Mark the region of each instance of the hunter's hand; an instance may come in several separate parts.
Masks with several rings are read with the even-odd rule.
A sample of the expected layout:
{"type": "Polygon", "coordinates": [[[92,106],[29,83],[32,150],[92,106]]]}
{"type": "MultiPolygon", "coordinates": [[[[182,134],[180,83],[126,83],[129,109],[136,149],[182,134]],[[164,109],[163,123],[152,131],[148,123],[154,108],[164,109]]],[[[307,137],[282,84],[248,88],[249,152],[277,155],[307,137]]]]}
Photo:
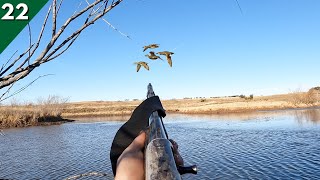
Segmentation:
{"type": "MultiPolygon", "coordinates": [[[[144,166],[144,154],[143,150],[145,143],[146,138],[146,134],[147,133],[143,132],[141,134],[137,136],[131,144],[126,148],[118,159],[117,164],[116,175],[115,180],[143,180],[144,178],[145,173],[144,166]]],[[[184,162],[178,150],[178,145],[174,140],[170,139],[173,149],[173,153],[175,161],[177,166],[183,166],[184,162]]]]}
{"type": "Polygon", "coordinates": [[[143,132],[141,134],[137,136],[131,144],[126,148],[118,159],[117,164],[116,175],[115,180],[143,180],[144,178],[144,156],[143,151],[144,145],[146,138],[146,134],[147,133],[143,132]]]}

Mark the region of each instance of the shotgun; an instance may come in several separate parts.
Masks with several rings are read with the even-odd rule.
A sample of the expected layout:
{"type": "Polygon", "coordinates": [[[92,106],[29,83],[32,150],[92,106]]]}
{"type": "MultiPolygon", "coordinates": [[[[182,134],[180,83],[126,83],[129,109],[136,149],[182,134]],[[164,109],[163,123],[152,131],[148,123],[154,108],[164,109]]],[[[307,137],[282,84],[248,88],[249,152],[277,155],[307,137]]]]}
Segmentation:
{"type": "MultiPolygon", "coordinates": [[[[145,145],[145,180],[181,180],[181,175],[187,173],[197,174],[197,169],[196,165],[190,166],[189,167],[177,166],[175,162],[174,157],[172,146],[169,140],[168,135],[162,120],[157,111],[154,111],[149,118],[149,124],[147,132],[147,137],[145,145]]],[[[149,83],[148,87],[147,98],[151,98],[151,97],[155,96],[153,89],[151,84],[149,83]]]]}

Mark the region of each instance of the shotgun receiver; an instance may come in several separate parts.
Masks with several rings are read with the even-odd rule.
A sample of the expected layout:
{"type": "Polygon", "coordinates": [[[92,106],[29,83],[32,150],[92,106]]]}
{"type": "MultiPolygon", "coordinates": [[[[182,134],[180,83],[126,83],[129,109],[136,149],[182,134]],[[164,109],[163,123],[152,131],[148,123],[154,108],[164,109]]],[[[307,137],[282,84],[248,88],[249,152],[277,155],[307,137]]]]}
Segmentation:
{"type": "MultiPolygon", "coordinates": [[[[197,168],[195,165],[188,167],[177,166],[175,161],[172,147],[171,143],[168,138],[168,135],[165,128],[161,117],[159,116],[157,110],[151,114],[149,120],[149,124],[147,133],[147,137],[145,147],[145,180],[181,180],[181,174],[190,173],[197,174],[197,168]]],[[[151,83],[150,85],[149,83],[148,88],[147,98],[151,98],[151,97],[155,96],[151,83]]]]}

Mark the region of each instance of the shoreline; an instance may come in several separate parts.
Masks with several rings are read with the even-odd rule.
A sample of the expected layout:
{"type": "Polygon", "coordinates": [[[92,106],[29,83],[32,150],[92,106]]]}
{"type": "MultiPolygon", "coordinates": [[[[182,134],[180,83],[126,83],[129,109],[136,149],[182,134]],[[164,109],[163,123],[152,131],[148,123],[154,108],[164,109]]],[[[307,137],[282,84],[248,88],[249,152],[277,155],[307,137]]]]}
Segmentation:
{"type": "Polygon", "coordinates": [[[38,126],[44,126],[59,125],[70,122],[72,122],[77,121],[72,119],[67,118],[57,117],[49,117],[47,118],[42,118],[30,121],[24,121],[22,120],[18,123],[9,123],[1,125],[0,123],[0,129],[21,128],[31,127],[38,126]]]}
{"type": "MultiPolygon", "coordinates": [[[[29,106],[4,106],[0,107],[1,112],[3,112],[0,117],[0,129],[15,127],[27,127],[32,126],[55,125],[73,121],[76,120],[83,121],[90,120],[90,118],[104,118],[104,117],[117,120],[122,119],[128,119],[131,115],[133,111],[143,100],[135,100],[133,101],[97,101],[77,102],[61,104],[62,105],[56,104],[44,106],[39,105],[29,106]]],[[[294,100],[298,94],[300,96],[304,94],[301,93],[297,94],[287,94],[267,96],[258,96],[250,99],[241,97],[225,97],[199,98],[193,99],[187,98],[183,99],[161,100],[164,108],[168,114],[202,115],[216,115],[249,113],[263,111],[292,110],[296,110],[310,108],[320,108],[320,103],[319,99],[313,99],[312,103],[308,103],[311,101],[300,101],[297,104],[294,100]]]]}
{"type": "MultiPolygon", "coordinates": [[[[65,117],[57,118],[50,118],[50,120],[41,121],[28,124],[25,124],[17,126],[1,127],[0,125],[0,129],[20,128],[24,128],[38,126],[43,126],[60,125],[66,123],[74,122],[76,121],[80,122],[84,121],[88,121],[88,119],[110,118],[110,121],[125,121],[129,119],[131,114],[131,113],[124,114],[120,114],[116,113],[118,114],[97,114],[69,116],[65,117]]],[[[254,109],[237,110],[211,111],[191,112],[167,111],[166,110],[167,114],[183,115],[226,115],[230,114],[235,115],[241,115],[244,113],[255,113],[260,112],[277,111],[298,110],[319,109],[320,109],[319,105],[316,106],[298,107],[268,108],[269,109],[258,109],[252,110],[254,109]]]]}

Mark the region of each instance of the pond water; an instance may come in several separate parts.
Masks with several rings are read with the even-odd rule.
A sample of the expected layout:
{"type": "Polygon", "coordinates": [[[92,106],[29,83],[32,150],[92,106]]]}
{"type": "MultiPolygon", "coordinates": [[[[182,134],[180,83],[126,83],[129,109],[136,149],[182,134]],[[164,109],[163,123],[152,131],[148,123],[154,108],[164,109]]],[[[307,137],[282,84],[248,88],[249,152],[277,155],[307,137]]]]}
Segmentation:
{"type": "MultiPolygon", "coordinates": [[[[181,153],[187,164],[198,164],[198,175],[183,175],[184,179],[320,179],[320,109],[307,109],[302,110],[271,111],[241,114],[217,115],[198,115],[194,116],[169,114],[164,120],[166,128],[170,137],[178,142],[181,153]]],[[[5,136],[0,135],[0,179],[63,179],[75,175],[93,171],[107,173],[107,179],[112,179],[112,173],[109,158],[109,151],[115,133],[124,122],[106,118],[95,119],[91,118],[86,121],[78,121],[61,125],[52,126],[9,129],[2,130],[5,136]]],[[[97,177],[96,179],[106,179],[106,177],[97,177]]],[[[93,179],[89,177],[84,179],[93,179]]]]}

